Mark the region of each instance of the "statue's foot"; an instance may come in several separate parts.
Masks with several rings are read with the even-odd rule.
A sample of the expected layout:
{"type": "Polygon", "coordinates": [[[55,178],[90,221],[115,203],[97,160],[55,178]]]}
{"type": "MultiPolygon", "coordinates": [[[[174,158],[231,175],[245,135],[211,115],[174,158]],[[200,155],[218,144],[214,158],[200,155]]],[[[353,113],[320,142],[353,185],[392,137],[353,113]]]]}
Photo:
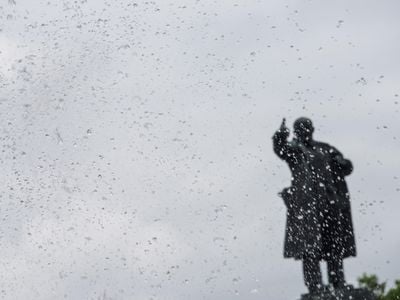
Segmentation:
{"type": "Polygon", "coordinates": [[[321,286],[311,287],[308,288],[309,292],[308,294],[304,294],[301,296],[301,300],[319,300],[327,298],[328,299],[330,299],[325,296],[328,296],[332,294],[333,293],[329,290],[329,286],[323,285],[319,285],[321,286]]]}

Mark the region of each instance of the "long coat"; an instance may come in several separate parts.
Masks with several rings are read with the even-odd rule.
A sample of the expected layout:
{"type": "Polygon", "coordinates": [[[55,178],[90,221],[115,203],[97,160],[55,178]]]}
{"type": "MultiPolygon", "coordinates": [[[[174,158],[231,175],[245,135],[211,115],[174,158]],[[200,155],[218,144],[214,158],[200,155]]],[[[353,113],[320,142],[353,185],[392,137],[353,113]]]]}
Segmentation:
{"type": "Polygon", "coordinates": [[[288,258],[302,259],[306,256],[311,256],[321,259],[328,259],[333,256],[342,258],[356,255],[348,189],[344,177],[352,173],[352,165],[350,161],[343,158],[342,154],[336,149],[327,144],[314,141],[310,141],[307,146],[294,139],[288,143],[287,136],[283,132],[277,131],[273,137],[274,151],[279,157],[287,162],[292,173],[291,187],[283,189],[281,195],[287,207],[287,221],[285,237],[284,256],[288,258]]]}

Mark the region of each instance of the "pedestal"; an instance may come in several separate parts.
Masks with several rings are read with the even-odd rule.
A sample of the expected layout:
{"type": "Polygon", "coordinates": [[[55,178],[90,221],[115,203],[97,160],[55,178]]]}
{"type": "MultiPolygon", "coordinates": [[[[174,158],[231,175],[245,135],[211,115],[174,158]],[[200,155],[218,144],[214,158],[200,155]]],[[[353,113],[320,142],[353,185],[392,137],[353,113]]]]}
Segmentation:
{"type": "Polygon", "coordinates": [[[366,289],[357,289],[350,285],[349,285],[339,289],[332,290],[327,288],[317,293],[313,294],[303,294],[300,300],[377,300],[376,296],[373,293],[366,289]]]}

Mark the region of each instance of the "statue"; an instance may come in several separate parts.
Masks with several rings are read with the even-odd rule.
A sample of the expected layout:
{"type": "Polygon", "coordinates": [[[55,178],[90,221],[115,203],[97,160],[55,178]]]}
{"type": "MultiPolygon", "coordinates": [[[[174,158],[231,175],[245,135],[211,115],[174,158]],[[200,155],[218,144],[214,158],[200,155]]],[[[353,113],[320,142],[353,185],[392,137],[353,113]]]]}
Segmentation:
{"type": "MultiPolygon", "coordinates": [[[[345,179],[353,171],[353,166],[350,160],[344,158],[340,151],[328,144],[313,140],[314,127],[311,120],[307,118],[298,118],[294,124],[294,138],[288,142],[289,132],[284,119],[280,128],[273,136],[273,142],[274,152],[287,163],[292,173],[291,186],[284,189],[280,194],[284,201],[287,208],[287,223],[284,247],[284,257],[302,260],[304,280],[311,296],[324,293],[329,288],[323,285],[320,267],[320,260],[327,261],[329,286],[331,290],[342,290],[347,287],[344,276],[343,263],[344,258],[356,255],[356,249],[352,221],[349,193],[345,179]]],[[[308,298],[304,295],[303,299],[343,299],[341,298],[308,298]]],[[[375,299],[368,296],[360,299],[375,299]]],[[[352,296],[348,299],[359,299],[352,296]]]]}

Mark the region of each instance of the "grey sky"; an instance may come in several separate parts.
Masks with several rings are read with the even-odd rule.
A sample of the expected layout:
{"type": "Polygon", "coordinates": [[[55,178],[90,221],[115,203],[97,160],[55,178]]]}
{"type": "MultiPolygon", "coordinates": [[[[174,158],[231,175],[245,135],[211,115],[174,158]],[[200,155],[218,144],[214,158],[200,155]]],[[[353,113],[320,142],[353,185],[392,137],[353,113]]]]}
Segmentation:
{"type": "Polygon", "coordinates": [[[299,262],[282,258],[286,207],[276,194],[290,182],[289,169],[272,152],[271,137],[284,116],[290,125],[299,115],[312,117],[317,128],[316,139],[331,143],[353,161],[356,170],[348,179],[359,256],[345,261],[347,279],[353,283],[364,272],[375,273],[391,282],[400,276],[399,191],[399,133],[400,3],[396,1],[193,1],[40,1],[16,0],[16,4],[3,0],[0,6],[0,57],[1,191],[0,196],[1,298],[6,299],[244,299],[295,299],[305,291],[299,262]]]}

